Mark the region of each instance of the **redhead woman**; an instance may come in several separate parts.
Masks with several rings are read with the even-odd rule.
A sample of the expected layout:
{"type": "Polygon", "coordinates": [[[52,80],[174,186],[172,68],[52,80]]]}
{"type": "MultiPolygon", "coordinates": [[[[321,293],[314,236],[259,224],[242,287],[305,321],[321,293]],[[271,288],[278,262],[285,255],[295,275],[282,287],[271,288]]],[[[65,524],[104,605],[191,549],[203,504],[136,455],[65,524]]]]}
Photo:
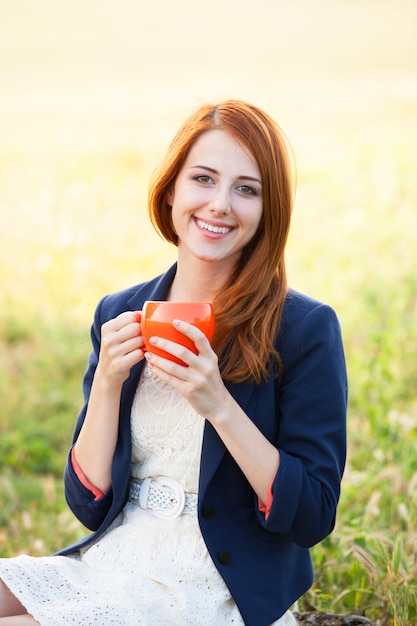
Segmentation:
{"type": "Polygon", "coordinates": [[[234,100],[200,107],[179,130],[150,185],[149,204],[151,220],[163,237],[177,247],[177,263],[159,277],[103,298],[97,307],[91,333],[92,349],[83,383],[85,403],[79,415],[65,473],[66,496],[73,513],[93,533],[49,558],[23,556],[0,560],[0,626],[39,624],[43,626],[78,625],[118,626],[215,625],[282,626],[296,623],[290,607],[312,585],[313,573],[309,549],[333,532],[345,460],[347,381],[340,327],[333,309],[288,287],[283,257],[291,219],[293,189],[285,143],[280,129],[266,113],[249,103],[234,100]],[[146,351],[141,326],[141,310],[146,300],[211,302],[217,323],[211,343],[198,327],[175,319],[174,328],[195,343],[196,352],[156,335],[146,351]],[[157,347],[182,360],[182,364],[157,354],[157,347]]]}

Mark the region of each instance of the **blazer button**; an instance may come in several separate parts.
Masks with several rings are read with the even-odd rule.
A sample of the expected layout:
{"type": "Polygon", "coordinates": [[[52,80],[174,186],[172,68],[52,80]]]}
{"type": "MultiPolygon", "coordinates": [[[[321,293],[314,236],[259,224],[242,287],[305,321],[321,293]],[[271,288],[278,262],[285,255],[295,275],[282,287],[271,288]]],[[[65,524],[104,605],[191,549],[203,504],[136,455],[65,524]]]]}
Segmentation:
{"type": "Polygon", "coordinates": [[[221,564],[226,565],[230,563],[231,557],[230,552],[225,550],[226,551],[221,551],[219,554],[219,560],[221,564]]]}
{"type": "Polygon", "coordinates": [[[214,506],[213,505],[209,505],[204,508],[202,512],[203,516],[205,519],[209,519],[213,517],[215,514],[216,510],[214,506]]]}

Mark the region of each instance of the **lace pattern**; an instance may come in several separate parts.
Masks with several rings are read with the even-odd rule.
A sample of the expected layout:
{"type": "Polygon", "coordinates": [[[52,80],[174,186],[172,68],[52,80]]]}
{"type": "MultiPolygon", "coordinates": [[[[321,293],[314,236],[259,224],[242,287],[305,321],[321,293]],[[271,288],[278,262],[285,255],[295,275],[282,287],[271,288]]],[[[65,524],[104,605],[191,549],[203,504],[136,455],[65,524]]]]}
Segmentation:
{"type": "Polygon", "coordinates": [[[145,364],[133,403],[131,415],[133,476],[137,478],[145,478],[150,476],[167,475],[181,483],[185,491],[197,493],[200,456],[204,424],[204,419],[199,416],[185,398],[153,374],[145,364]]]}

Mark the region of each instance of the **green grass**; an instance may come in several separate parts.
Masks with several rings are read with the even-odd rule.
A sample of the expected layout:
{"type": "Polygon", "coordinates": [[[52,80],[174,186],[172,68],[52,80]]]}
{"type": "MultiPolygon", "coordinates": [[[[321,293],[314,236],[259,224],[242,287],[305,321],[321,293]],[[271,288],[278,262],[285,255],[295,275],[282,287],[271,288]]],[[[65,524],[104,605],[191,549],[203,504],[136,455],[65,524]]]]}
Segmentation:
{"type": "MultiPolygon", "coordinates": [[[[335,219],[304,234],[298,222],[294,224],[297,258],[291,264],[301,283],[313,282],[310,290],[336,306],[343,326],[350,382],[349,431],[349,453],[336,531],[313,551],[317,579],[312,589],[299,603],[299,609],[313,606],[320,610],[363,613],[382,624],[411,625],[417,618],[416,592],[417,498],[417,443],[416,364],[417,340],[415,334],[417,279],[407,257],[393,269],[384,253],[388,243],[401,246],[391,233],[402,231],[401,247],[411,247],[415,238],[415,215],[395,208],[402,219],[401,229],[393,219],[391,206],[380,206],[394,224],[390,230],[384,221],[375,229],[373,242],[359,242],[357,253],[361,264],[351,263],[351,239],[336,255],[330,235],[335,219]],[[310,254],[317,258],[319,267],[310,267],[310,254]],[[337,273],[327,267],[336,259],[337,273]],[[323,246],[320,255],[315,246],[323,246]],[[371,251],[367,258],[364,247],[371,251]]],[[[54,216],[46,231],[32,228],[30,240],[22,233],[21,254],[12,268],[13,251],[21,242],[14,240],[3,251],[3,268],[9,266],[0,323],[1,362],[0,455],[1,482],[0,497],[0,555],[51,553],[85,534],[67,509],[62,492],[62,473],[74,423],[81,401],[80,383],[90,348],[88,333],[94,305],[102,293],[155,274],[162,266],[161,258],[121,245],[136,238],[138,233],[124,232],[124,224],[116,226],[106,201],[96,199],[95,190],[100,187],[93,178],[86,189],[93,200],[87,232],[94,231],[100,214],[99,239],[90,241],[92,260],[73,235],[79,221],[78,205],[71,205],[64,218],[70,243],[63,249],[59,247],[60,218],[55,202],[47,207],[54,216]],[[100,259],[103,241],[115,242],[109,258],[100,259]],[[13,277],[15,271],[29,273],[26,282],[16,286],[13,277]],[[74,258],[83,271],[73,271],[74,258]],[[48,238],[49,246],[43,251],[44,238],[48,238]]],[[[127,181],[141,159],[127,159],[116,154],[109,161],[109,187],[126,188],[111,180],[114,163],[127,181]]],[[[332,185],[331,174],[324,172],[311,183],[301,171],[302,194],[313,194],[317,187],[332,185]]],[[[365,205],[362,221],[373,222],[373,207],[365,205]]],[[[125,212],[134,216],[135,206],[122,198],[125,212]]],[[[165,265],[170,261],[170,252],[158,243],[165,265]]],[[[310,210],[316,219],[323,209],[312,206],[310,210]]],[[[146,241],[151,237],[149,226],[142,226],[146,241]]],[[[408,184],[405,175],[396,181],[399,186],[408,184]]],[[[77,176],[82,179],[82,162],[77,176]]]]}
{"type": "Polygon", "coordinates": [[[297,165],[298,190],[287,257],[290,285],[334,305],[342,323],[350,381],[348,428],[349,450],[336,528],[332,535],[313,549],[316,577],[312,590],[299,602],[299,609],[313,606],[321,610],[364,613],[380,625],[406,626],[417,623],[417,334],[417,191],[415,184],[417,117],[415,3],[405,0],[380,3],[370,0],[359,3],[297,0],[284,8],[283,3],[262,0],[255,14],[246,3],[221,3],[224,30],[214,47],[201,38],[201,13],[187,0],[157,10],[126,0],[117,4],[74,1],[68,9],[46,0],[36,10],[24,0],[18,0],[2,8],[0,137],[0,556],[51,553],[86,533],[69,512],[63,494],[62,475],[74,424],[81,402],[81,381],[90,348],[88,332],[96,303],[102,295],[153,276],[170,265],[176,254],[152,232],[146,213],[147,179],[185,113],[201,100],[233,96],[246,98],[268,109],[282,125],[293,144],[297,165]],[[240,27],[235,29],[235,7],[239,6],[240,27]]]}

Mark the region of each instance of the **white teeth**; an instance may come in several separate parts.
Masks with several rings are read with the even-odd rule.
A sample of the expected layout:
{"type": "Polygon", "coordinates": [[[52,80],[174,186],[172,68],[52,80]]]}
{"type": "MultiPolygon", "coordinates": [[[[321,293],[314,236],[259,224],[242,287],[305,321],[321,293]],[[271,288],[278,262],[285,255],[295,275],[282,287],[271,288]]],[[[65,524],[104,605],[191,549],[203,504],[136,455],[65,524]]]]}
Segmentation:
{"type": "Polygon", "coordinates": [[[200,219],[196,218],[196,221],[199,227],[205,230],[215,233],[225,234],[231,230],[233,229],[230,227],[224,227],[214,226],[209,224],[205,222],[200,219]]]}

